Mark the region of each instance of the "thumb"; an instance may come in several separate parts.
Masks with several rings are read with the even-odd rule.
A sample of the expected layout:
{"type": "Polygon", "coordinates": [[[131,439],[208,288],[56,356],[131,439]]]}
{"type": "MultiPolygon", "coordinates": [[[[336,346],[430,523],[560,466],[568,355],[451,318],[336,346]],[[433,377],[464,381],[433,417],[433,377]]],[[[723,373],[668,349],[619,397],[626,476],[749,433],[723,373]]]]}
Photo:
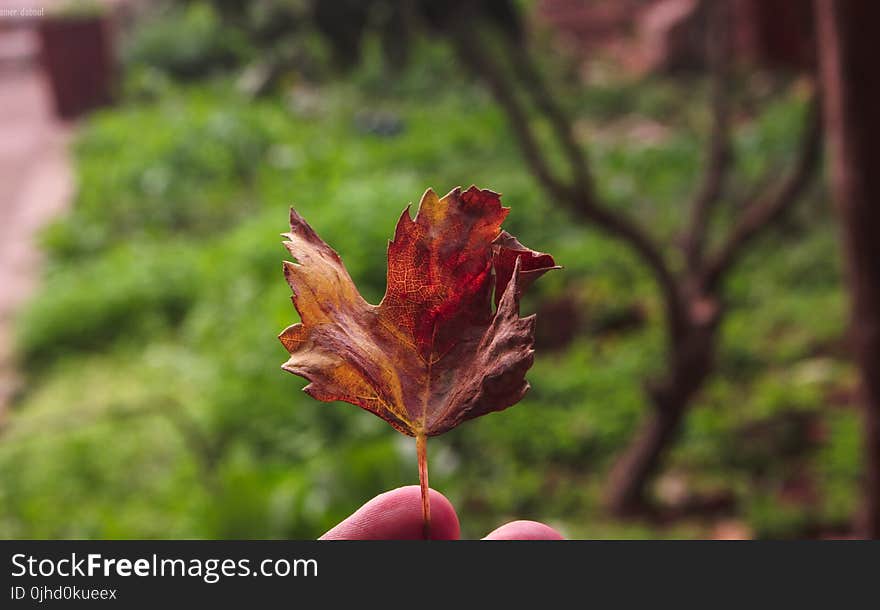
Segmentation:
{"type": "MultiPolygon", "coordinates": [[[[369,501],[351,515],[322,536],[320,540],[414,540],[423,538],[423,523],[420,488],[414,485],[399,488],[379,495],[369,501]]],[[[447,498],[431,488],[430,492],[431,518],[430,538],[437,540],[454,540],[459,538],[460,530],[458,518],[453,507],[447,498]]]]}

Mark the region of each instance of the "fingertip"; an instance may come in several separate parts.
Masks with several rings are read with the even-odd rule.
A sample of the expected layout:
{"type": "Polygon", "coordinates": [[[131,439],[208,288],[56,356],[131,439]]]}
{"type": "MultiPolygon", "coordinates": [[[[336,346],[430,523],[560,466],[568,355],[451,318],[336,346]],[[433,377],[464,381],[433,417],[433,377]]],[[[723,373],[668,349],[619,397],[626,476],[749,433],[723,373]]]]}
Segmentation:
{"type": "MultiPolygon", "coordinates": [[[[433,489],[429,489],[431,523],[429,533],[431,540],[457,540],[460,536],[460,524],[455,509],[449,500],[441,493],[433,489]]],[[[406,519],[406,532],[415,532],[409,539],[423,539],[423,519],[421,499],[421,490],[418,484],[395,489],[380,495],[376,499],[383,497],[383,502],[405,509],[406,519]]]]}
{"type": "Polygon", "coordinates": [[[518,520],[503,525],[488,534],[483,540],[564,540],[564,538],[557,530],[545,524],[539,522],[526,520],[518,520]]]}
{"type": "MultiPolygon", "coordinates": [[[[460,538],[460,524],[455,509],[449,500],[441,493],[433,489],[429,489],[431,516],[430,539],[435,540],[456,540],[460,538]]],[[[419,515],[421,520],[421,493],[418,486],[412,486],[418,493],[419,509],[420,507],[419,515]]]]}
{"type": "MultiPolygon", "coordinates": [[[[420,486],[406,486],[383,493],[370,500],[349,517],[321,537],[322,540],[381,540],[394,539],[403,540],[424,538],[420,486]]],[[[432,488],[429,492],[431,511],[430,540],[454,540],[460,537],[460,527],[458,518],[452,505],[447,498],[432,488]]]]}

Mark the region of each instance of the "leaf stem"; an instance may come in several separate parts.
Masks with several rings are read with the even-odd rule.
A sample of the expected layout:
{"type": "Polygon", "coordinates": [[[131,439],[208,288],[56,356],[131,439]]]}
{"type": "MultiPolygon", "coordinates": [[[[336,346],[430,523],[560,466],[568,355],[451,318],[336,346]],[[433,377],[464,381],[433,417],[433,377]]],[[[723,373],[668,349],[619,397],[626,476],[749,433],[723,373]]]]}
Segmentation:
{"type": "Polygon", "coordinates": [[[427,436],[423,433],[416,434],[416,443],[418,462],[420,487],[421,493],[423,520],[423,535],[426,540],[430,540],[430,525],[431,521],[430,514],[430,504],[428,474],[428,468],[426,448],[427,436]]]}

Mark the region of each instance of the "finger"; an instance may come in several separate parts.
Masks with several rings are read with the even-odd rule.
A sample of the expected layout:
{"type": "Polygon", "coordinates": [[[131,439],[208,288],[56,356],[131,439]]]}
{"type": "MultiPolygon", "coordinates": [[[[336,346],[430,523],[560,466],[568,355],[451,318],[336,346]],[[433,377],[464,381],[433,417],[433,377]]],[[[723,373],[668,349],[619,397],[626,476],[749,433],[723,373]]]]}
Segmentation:
{"type": "MultiPolygon", "coordinates": [[[[406,486],[381,494],[369,501],[349,517],[323,535],[320,540],[384,540],[391,539],[402,540],[423,539],[423,523],[421,499],[419,486],[406,486]]],[[[460,530],[458,518],[450,502],[440,492],[430,489],[431,521],[430,538],[437,540],[454,540],[459,538],[460,530]]]]}
{"type": "Polygon", "coordinates": [[[564,540],[563,536],[551,527],[539,522],[524,520],[518,520],[501,526],[487,535],[483,540],[564,540]]]}

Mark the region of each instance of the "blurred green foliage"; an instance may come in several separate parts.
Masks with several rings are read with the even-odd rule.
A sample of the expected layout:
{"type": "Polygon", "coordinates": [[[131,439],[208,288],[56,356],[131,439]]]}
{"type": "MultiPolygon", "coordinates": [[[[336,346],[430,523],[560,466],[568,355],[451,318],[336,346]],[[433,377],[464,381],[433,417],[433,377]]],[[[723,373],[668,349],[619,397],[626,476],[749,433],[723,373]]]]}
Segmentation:
{"type": "MultiPolygon", "coordinates": [[[[814,192],[786,225],[751,251],[729,282],[730,314],[724,322],[718,372],[701,396],[654,492],[675,520],[618,523],[605,517],[598,500],[611,461],[632,435],[645,411],[642,382],[662,367],[663,354],[659,304],[649,275],[622,245],[573,220],[544,195],[527,172],[501,116],[484,94],[450,71],[442,48],[424,48],[414,69],[390,80],[370,61],[346,82],[297,87],[255,102],[224,78],[183,86],[168,78],[159,96],[139,97],[92,117],[80,132],[75,148],[78,194],[73,210],[44,235],[49,257],[43,290],[18,320],[19,353],[28,382],[0,439],[0,537],[315,537],[378,492],[417,481],[414,444],[373,416],[349,405],[316,403],[299,391],[305,381],[279,370],[286,355],[275,335],[296,318],[281,271],[288,205],[294,204],[329,244],[339,251],[366,299],[377,302],[385,288],[385,248],[400,210],[430,185],[440,192],[472,183],[499,191],[512,210],[506,227],[532,247],[553,253],[566,270],[545,278],[523,306],[526,313],[566,306],[577,315],[539,317],[539,335],[558,339],[539,347],[528,398],[504,413],[481,418],[429,443],[432,485],[447,494],[459,509],[465,536],[477,536],[513,517],[545,520],[573,537],[709,537],[728,521],[763,537],[812,535],[844,527],[856,506],[858,480],[858,423],[850,404],[854,374],[839,352],[843,315],[836,245],[825,200],[814,192]],[[391,117],[400,128],[391,136],[369,129],[376,115],[391,117]]],[[[608,82],[569,97],[587,134],[598,184],[614,206],[624,207],[672,244],[701,164],[700,136],[707,120],[696,82],[608,82]]],[[[769,160],[791,158],[803,107],[796,86],[738,122],[736,195],[759,176],[769,160]]],[[[208,28],[189,13],[180,23],[162,23],[142,32],[132,57],[165,51],[163,28],[208,28]]],[[[187,49],[170,51],[169,74],[194,61],[187,49]]],[[[736,213],[734,197],[725,204],[727,217],[736,213]]]]}
{"type": "Polygon", "coordinates": [[[123,61],[129,71],[147,68],[162,71],[175,78],[203,78],[245,62],[252,56],[254,51],[246,37],[240,30],[223,23],[220,17],[210,4],[196,2],[189,4],[170,4],[157,16],[139,25],[123,48],[123,61]]]}

